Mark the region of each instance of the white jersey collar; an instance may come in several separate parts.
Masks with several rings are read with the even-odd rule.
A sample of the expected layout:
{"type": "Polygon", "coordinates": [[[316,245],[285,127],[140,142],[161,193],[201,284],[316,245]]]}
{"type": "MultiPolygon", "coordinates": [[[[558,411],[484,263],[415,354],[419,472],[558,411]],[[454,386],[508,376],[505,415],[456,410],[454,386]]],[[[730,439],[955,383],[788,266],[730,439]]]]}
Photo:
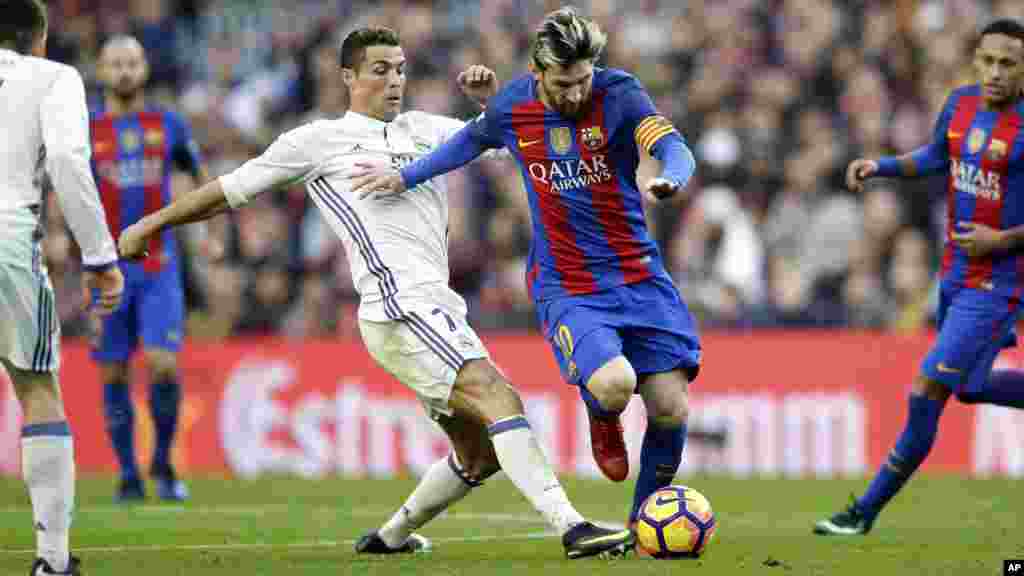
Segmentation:
{"type": "Polygon", "coordinates": [[[385,131],[390,122],[387,122],[358,113],[357,113],[350,110],[345,113],[344,120],[348,123],[355,125],[356,127],[383,132],[385,131]]]}

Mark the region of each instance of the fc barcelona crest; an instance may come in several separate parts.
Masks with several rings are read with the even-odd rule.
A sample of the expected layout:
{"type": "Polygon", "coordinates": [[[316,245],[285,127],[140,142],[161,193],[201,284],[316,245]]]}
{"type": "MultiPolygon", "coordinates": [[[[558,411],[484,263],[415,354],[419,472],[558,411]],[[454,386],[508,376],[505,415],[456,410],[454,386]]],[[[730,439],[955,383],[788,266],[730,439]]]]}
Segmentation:
{"type": "Polygon", "coordinates": [[[987,134],[982,128],[972,128],[968,137],[968,150],[970,154],[975,154],[979,152],[985,144],[987,138],[987,134]]]}
{"type": "Polygon", "coordinates": [[[146,147],[158,147],[163,145],[164,139],[163,130],[146,130],[143,137],[146,147]]]}
{"type": "Polygon", "coordinates": [[[581,141],[586,148],[592,151],[600,149],[604,142],[603,134],[600,126],[592,126],[583,129],[581,132],[581,141]]]}
{"type": "Polygon", "coordinates": [[[141,143],[141,139],[138,133],[134,130],[129,129],[122,132],[120,138],[120,146],[124,153],[131,153],[138,149],[141,143]]]}
{"type": "Polygon", "coordinates": [[[1006,157],[1008,149],[1008,144],[1004,140],[994,139],[990,142],[987,154],[988,158],[993,161],[999,161],[1006,157]]]}
{"type": "Polygon", "coordinates": [[[549,136],[549,140],[554,151],[559,154],[565,154],[570,150],[572,143],[572,135],[570,127],[561,126],[550,129],[549,136]]]}

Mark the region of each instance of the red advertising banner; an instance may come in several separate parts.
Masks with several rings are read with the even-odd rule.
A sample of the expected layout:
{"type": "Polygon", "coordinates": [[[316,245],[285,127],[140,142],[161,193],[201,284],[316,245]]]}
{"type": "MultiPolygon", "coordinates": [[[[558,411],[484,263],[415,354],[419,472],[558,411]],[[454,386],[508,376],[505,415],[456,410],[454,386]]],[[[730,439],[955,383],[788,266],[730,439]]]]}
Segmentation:
{"type": "MultiPolygon", "coordinates": [[[[253,340],[222,343],[188,342],[179,359],[184,392],[180,430],[173,458],[181,473],[228,473],[250,477],[264,474],[386,476],[405,471],[419,473],[447,450],[442,432],[426,418],[415,396],[374,364],[359,341],[295,342],[280,340],[253,340]]],[[[755,332],[704,335],[704,368],[691,390],[690,440],[687,445],[682,473],[701,471],[739,476],[844,476],[868,474],[880,464],[903,426],[910,384],[931,337],[829,332],[755,332]]],[[[533,334],[491,336],[484,338],[498,366],[521,391],[532,424],[548,454],[562,472],[588,476],[599,475],[591,459],[585,411],[575,389],[564,384],[546,342],[533,334]]],[[[953,400],[943,416],[938,440],[925,469],[966,474],[1024,476],[1024,413],[1003,408],[962,406],[953,400]]],[[[81,343],[65,344],[61,381],[81,472],[113,472],[116,464],[106,436],[98,371],[81,343]]],[[[10,385],[0,383],[0,474],[18,474],[20,415],[10,385]]],[[[134,389],[139,460],[147,464],[154,439],[146,401],[145,372],[137,365],[134,389]]],[[[643,403],[635,397],[623,420],[636,471],[644,425],[643,403]]],[[[1014,349],[1000,357],[999,364],[1024,367],[1024,354],[1014,349]]]]}

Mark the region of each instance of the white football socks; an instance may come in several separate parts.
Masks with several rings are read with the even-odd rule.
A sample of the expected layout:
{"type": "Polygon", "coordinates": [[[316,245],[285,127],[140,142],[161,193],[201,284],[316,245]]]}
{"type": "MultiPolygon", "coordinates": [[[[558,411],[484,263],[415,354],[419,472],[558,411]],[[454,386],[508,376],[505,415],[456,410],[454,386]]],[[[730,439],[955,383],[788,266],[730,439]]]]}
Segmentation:
{"type": "Polygon", "coordinates": [[[427,471],[405,503],[379,531],[380,538],[391,548],[401,547],[412,532],[425,524],[456,502],[466,496],[477,483],[465,476],[453,451],[449,456],[436,461],[427,471]]]}
{"type": "Polygon", "coordinates": [[[47,561],[56,572],[63,572],[69,564],[69,531],[74,500],[75,473],[72,438],[66,422],[27,425],[22,430],[22,474],[28,489],[33,509],[34,522],[37,538],[37,556],[47,561]]]}
{"type": "Polygon", "coordinates": [[[584,521],[583,517],[573,507],[535,437],[525,416],[519,415],[495,422],[488,428],[497,458],[503,470],[519,490],[542,515],[561,534],[566,533],[571,527],[584,521]]]}

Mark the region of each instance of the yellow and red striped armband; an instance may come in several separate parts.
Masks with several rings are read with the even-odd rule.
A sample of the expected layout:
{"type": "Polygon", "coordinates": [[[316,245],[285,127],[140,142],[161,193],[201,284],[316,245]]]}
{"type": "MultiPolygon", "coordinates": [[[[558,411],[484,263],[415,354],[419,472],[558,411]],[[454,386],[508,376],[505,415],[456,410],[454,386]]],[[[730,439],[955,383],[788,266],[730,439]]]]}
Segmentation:
{"type": "Polygon", "coordinates": [[[638,125],[634,133],[636,142],[643,151],[650,154],[651,149],[660,138],[676,131],[671,122],[661,115],[651,115],[643,119],[638,125]]]}

